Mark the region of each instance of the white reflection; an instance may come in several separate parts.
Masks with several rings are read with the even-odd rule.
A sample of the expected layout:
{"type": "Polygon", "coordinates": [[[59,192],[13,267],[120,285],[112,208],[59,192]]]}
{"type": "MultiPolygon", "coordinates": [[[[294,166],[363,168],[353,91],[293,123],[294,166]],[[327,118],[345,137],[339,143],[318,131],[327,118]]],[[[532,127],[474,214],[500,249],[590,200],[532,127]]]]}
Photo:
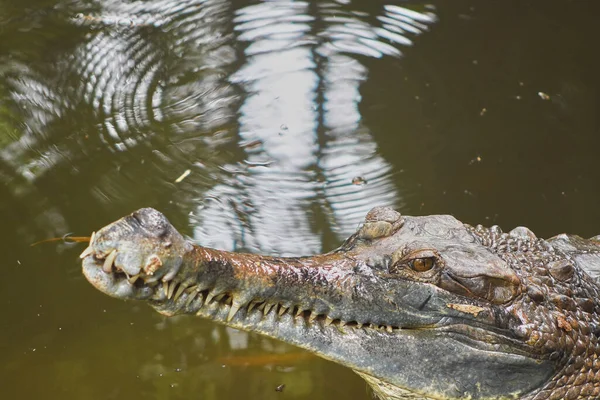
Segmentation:
{"type": "Polygon", "coordinates": [[[400,205],[400,199],[390,179],[390,167],[377,153],[377,148],[367,128],[362,124],[359,109],[361,83],[367,79],[368,69],[359,61],[361,56],[376,58],[401,56],[398,46],[413,44],[407,36],[420,33],[436,18],[430,14],[422,14],[396,6],[385,6],[379,20],[385,24],[373,28],[361,14],[332,3],[319,4],[317,17],[309,14],[316,8],[305,2],[276,1],[249,6],[237,11],[236,23],[237,41],[250,42],[246,47],[246,63],[229,79],[247,92],[239,113],[240,135],[242,142],[258,141],[262,147],[246,152],[249,165],[266,165],[249,169],[233,178],[242,183],[236,191],[227,183],[216,186],[208,195],[220,201],[202,204],[193,220],[196,227],[195,236],[201,243],[224,248],[238,248],[285,255],[298,255],[322,251],[319,228],[315,222],[318,215],[324,215],[330,219],[330,228],[342,238],[352,233],[370,208],[382,204],[400,205]],[[353,178],[365,179],[368,185],[352,185],[353,178]],[[240,221],[233,226],[230,221],[240,221]]]}
{"type": "MultiPolygon", "coordinates": [[[[85,148],[87,138],[65,136],[45,137],[54,125],[83,113],[90,118],[85,127],[94,138],[98,133],[106,149],[127,159],[133,147],[153,146],[152,140],[162,134],[176,146],[188,139],[188,147],[197,139],[200,147],[221,152],[228,140],[238,140],[239,145],[226,148],[231,153],[243,149],[243,162],[218,163],[222,171],[210,170],[203,182],[217,182],[208,193],[194,192],[200,204],[191,219],[197,240],[206,245],[292,255],[320,252],[324,231],[332,230],[342,238],[352,233],[370,207],[381,204],[401,205],[401,199],[390,179],[390,166],[380,157],[368,127],[364,124],[359,110],[361,85],[369,75],[364,59],[401,57],[403,47],[435,21],[435,15],[394,5],[383,5],[379,15],[370,15],[339,3],[292,1],[264,1],[234,11],[227,0],[164,0],[124,2],[113,0],[94,3],[95,16],[78,16],[74,22],[90,29],[74,51],[56,56],[47,76],[24,70],[12,83],[10,97],[24,109],[26,134],[17,142],[2,149],[1,160],[32,182],[56,165],[67,162],[77,165],[78,157],[92,156],[98,147],[85,148]],[[238,54],[246,56],[238,67],[238,54]],[[366,185],[351,184],[359,176],[358,183],[366,181],[366,185]],[[325,226],[316,223],[327,219],[325,226]]],[[[152,150],[156,163],[152,173],[161,173],[165,165],[179,172],[206,161],[180,151],[181,158],[172,157],[166,145],[152,150]]],[[[119,181],[120,175],[114,171],[98,177],[90,192],[128,193],[127,180],[119,181]]]]}

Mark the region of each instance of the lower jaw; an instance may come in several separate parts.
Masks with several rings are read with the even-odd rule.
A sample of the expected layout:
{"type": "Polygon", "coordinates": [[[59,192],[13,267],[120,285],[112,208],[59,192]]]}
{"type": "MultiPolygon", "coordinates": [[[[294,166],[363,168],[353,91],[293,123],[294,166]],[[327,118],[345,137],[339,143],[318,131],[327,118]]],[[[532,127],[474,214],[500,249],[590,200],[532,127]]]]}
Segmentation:
{"type": "MultiPolygon", "coordinates": [[[[312,319],[309,313],[296,313],[294,309],[282,309],[278,304],[271,307],[256,305],[250,312],[247,307],[243,307],[228,320],[231,308],[231,298],[216,296],[205,305],[206,293],[193,295],[184,291],[176,298],[167,299],[169,292],[176,293],[176,288],[171,289],[169,284],[166,289],[160,283],[153,288],[141,287],[153,291],[148,303],[159,312],[168,316],[178,314],[191,314],[239,329],[258,333],[305,349],[317,354],[321,357],[353,369],[369,382],[375,392],[387,398],[404,398],[429,400],[437,397],[429,397],[415,393],[377,378],[376,376],[388,376],[372,369],[373,363],[367,360],[372,357],[380,360],[389,358],[389,350],[407,341],[422,341],[422,334],[436,337],[454,335],[464,344],[474,348],[499,352],[492,344],[477,344],[478,341],[467,334],[472,328],[461,330],[460,325],[452,325],[430,329],[394,329],[390,332],[385,328],[347,324],[337,321],[328,323],[326,319],[317,317],[312,319]],[[372,355],[369,349],[373,349],[377,347],[377,355],[372,355]]],[[[111,281],[117,284],[126,278],[114,279],[114,274],[111,281]]],[[[403,361],[397,358],[394,363],[403,361]]]]}

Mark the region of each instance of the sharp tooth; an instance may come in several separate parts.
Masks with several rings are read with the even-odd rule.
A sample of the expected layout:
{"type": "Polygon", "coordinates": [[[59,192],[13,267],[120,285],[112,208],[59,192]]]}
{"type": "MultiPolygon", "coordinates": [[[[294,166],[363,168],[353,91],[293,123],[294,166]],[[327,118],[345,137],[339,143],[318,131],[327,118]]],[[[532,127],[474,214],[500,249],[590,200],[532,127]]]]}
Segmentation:
{"type": "Polygon", "coordinates": [[[198,286],[193,286],[189,288],[185,291],[188,293],[188,298],[186,302],[186,306],[189,306],[192,302],[198,295],[200,292],[200,290],[198,290],[198,286]]]}
{"type": "Polygon", "coordinates": [[[214,291],[212,291],[208,293],[206,298],[205,303],[208,304],[210,303],[217,293],[214,291]]]}
{"type": "Polygon", "coordinates": [[[173,297],[173,294],[175,290],[176,285],[177,287],[178,282],[174,281],[172,281],[169,286],[168,295],[167,293],[167,298],[170,299],[173,297]]]}
{"type": "Polygon", "coordinates": [[[102,268],[104,272],[109,273],[112,271],[112,267],[115,259],[117,255],[117,249],[113,250],[112,251],[106,258],[102,268]]]}
{"type": "Polygon", "coordinates": [[[248,307],[248,313],[250,313],[255,306],[256,308],[256,305],[260,302],[256,301],[252,301],[252,303],[251,301],[248,307]]]}
{"type": "Polygon", "coordinates": [[[138,275],[133,275],[133,276],[129,278],[128,282],[130,283],[128,284],[134,284],[140,276],[140,274],[136,274],[138,275]]]}
{"type": "Polygon", "coordinates": [[[187,298],[185,306],[188,307],[192,302],[196,296],[197,293],[190,293],[188,296],[188,300],[187,298]]]}
{"type": "Polygon", "coordinates": [[[282,305],[281,304],[278,312],[278,315],[281,317],[287,310],[288,308],[282,305]]]}
{"type": "Polygon", "coordinates": [[[276,304],[266,303],[265,302],[265,306],[263,312],[265,316],[267,315],[274,306],[276,304]]]}
{"type": "Polygon", "coordinates": [[[200,287],[197,285],[194,285],[187,287],[185,291],[189,294],[190,293],[194,292],[195,291],[199,292],[199,290],[196,290],[200,287]]]}
{"type": "Polygon", "coordinates": [[[393,331],[392,326],[388,326],[390,325],[386,326],[386,329],[388,333],[392,333],[393,331]]]}
{"type": "Polygon", "coordinates": [[[328,316],[327,316],[324,323],[326,325],[324,326],[329,326],[333,321],[333,319],[328,316]]]}
{"type": "Polygon", "coordinates": [[[230,308],[227,318],[227,322],[230,322],[238,311],[243,305],[243,303],[239,303],[234,300],[230,308]]]}
{"type": "Polygon", "coordinates": [[[88,256],[94,252],[94,250],[91,244],[79,255],[80,259],[83,259],[88,256]]]}
{"type": "Polygon", "coordinates": [[[186,288],[186,285],[182,283],[177,290],[174,296],[173,300],[176,301],[181,295],[186,288]]]}
{"type": "Polygon", "coordinates": [[[363,326],[363,324],[361,323],[357,323],[357,329],[361,329],[363,326]]]}
{"type": "Polygon", "coordinates": [[[94,232],[96,231],[92,232],[89,243],[91,245],[95,238],[95,236],[96,232],[94,232]]]}
{"type": "Polygon", "coordinates": [[[345,326],[347,325],[347,322],[345,321],[340,321],[340,326],[344,327],[345,326]]]}
{"type": "Polygon", "coordinates": [[[167,281],[163,281],[163,289],[165,297],[168,297],[169,287],[169,283],[167,281]]]}
{"type": "Polygon", "coordinates": [[[297,317],[301,315],[302,313],[303,315],[304,310],[303,310],[299,307],[298,306],[298,311],[296,312],[295,317],[297,317]]]}
{"type": "Polygon", "coordinates": [[[309,318],[309,322],[311,322],[312,323],[316,318],[318,314],[315,312],[311,311],[310,314],[309,318]]]}
{"type": "Polygon", "coordinates": [[[220,294],[214,297],[214,301],[217,302],[221,301],[224,298],[225,294],[226,293],[221,293],[223,294],[220,294]]]}
{"type": "Polygon", "coordinates": [[[150,284],[152,283],[157,284],[159,280],[159,277],[154,275],[146,275],[146,274],[142,276],[142,279],[146,282],[144,283],[150,284]]]}

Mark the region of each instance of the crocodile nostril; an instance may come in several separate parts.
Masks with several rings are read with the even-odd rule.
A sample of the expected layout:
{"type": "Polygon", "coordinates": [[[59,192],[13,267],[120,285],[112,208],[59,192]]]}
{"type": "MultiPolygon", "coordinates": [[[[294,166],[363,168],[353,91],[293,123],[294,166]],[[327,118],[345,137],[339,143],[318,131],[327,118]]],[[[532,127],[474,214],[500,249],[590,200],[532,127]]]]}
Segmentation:
{"type": "Polygon", "coordinates": [[[167,219],[163,214],[156,210],[151,208],[143,208],[134,212],[132,216],[139,224],[143,228],[149,232],[154,236],[159,237],[164,236],[168,231],[169,223],[167,219]]]}

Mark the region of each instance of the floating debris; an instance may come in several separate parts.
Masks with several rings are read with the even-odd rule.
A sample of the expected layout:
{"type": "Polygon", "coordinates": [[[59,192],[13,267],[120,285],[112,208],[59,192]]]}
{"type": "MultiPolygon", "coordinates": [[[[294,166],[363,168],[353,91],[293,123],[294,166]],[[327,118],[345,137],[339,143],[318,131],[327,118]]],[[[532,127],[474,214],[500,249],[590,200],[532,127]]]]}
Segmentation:
{"type": "Polygon", "coordinates": [[[360,186],[360,185],[364,185],[368,182],[367,181],[364,177],[358,176],[357,176],[352,179],[352,184],[360,186]]]}
{"type": "Polygon", "coordinates": [[[550,96],[547,94],[543,92],[538,92],[538,96],[543,100],[550,100],[550,96]]]}
{"type": "Polygon", "coordinates": [[[71,243],[88,242],[90,239],[90,237],[85,237],[71,236],[70,237],[71,233],[67,233],[61,237],[57,237],[43,240],[33,243],[30,245],[31,247],[44,243],[54,242],[58,241],[62,241],[66,243],[71,243]]]}
{"type": "Polygon", "coordinates": [[[472,165],[476,163],[481,163],[483,161],[482,157],[478,155],[474,159],[470,160],[469,165],[472,165]]]}
{"type": "Polygon", "coordinates": [[[285,388],[285,384],[282,384],[278,386],[275,388],[276,393],[277,392],[283,392],[284,388],[285,388]]]}
{"type": "Polygon", "coordinates": [[[264,144],[263,143],[261,140],[253,140],[251,141],[245,141],[241,143],[240,142],[240,147],[245,148],[255,148],[260,146],[264,144]]]}
{"type": "Polygon", "coordinates": [[[190,176],[191,171],[192,170],[188,169],[180,176],[173,182],[178,183],[179,183],[185,179],[189,174],[190,176]]]}

